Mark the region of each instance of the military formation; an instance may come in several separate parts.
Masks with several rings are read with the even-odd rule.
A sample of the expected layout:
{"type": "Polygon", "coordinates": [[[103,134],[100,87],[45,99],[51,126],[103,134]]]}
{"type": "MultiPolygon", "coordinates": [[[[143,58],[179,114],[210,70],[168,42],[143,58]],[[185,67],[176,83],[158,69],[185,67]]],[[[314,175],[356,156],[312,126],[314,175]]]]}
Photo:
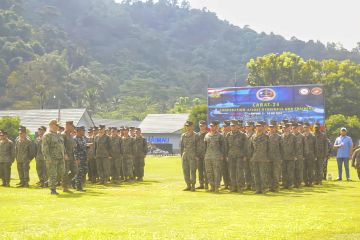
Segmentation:
{"type": "MultiPolygon", "coordinates": [[[[181,152],[183,173],[186,185],[185,191],[195,191],[195,189],[204,189],[210,192],[219,193],[221,181],[225,188],[233,192],[242,192],[248,190],[255,191],[258,195],[269,191],[277,193],[282,185],[284,189],[300,188],[304,186],[311,187],[315,185],[321,185],[327,174],[327,161],[330,155],[332,146],[319,124],[312,126],[308,123],[290,121],[286,119],[279,123],[272,120],[268,126],[264,121],[255,123],[250,121],[245,124],[239,120],[225,121],[221,130],[218,121],[211,122],[209,132],[206,121],[199,121],[199,132],[195,134],[193,122],[187,121],[185,125],[185,132],[181,137],[181,152]],[[195,188],[197,172],[200,185],[195,188]]],[[[353,166],[360,165],[360,149],[353,159],[353,166]]]]}
{"type": "Polygon", "coordinates": [[[38,130],[36,140],[31,140],[27,134],[27,129],[21,125],[19,129],[19,134],[14,142],[9,139],[8,134],[5,130],[0,130],[0,177],[5,187],[10,187],[11,171],[11,166],[16,161],[18,173],[20,181],[17,185],[19,187],[29,187],[30,176],[29,178],[30,163],[35,157],[36,165],[36,169],[39,180],[37,185],[44,188],[49,187],[52,195],[58,195],[57,187],[62,186],[63,192],[71,192],[71,187],[81,192],[85,192],[84,187],[86,180],[86,175],[91,183],[104,184],[111,182],[115,184],[119,184],[123,181],[130,182],[139,181],[143,181],[144,173],[145,159],[148,149],[147,142],[141,133],[141,129],[132,127],[108,128],[104,125],[88,129],[87,134],[85,127],[75,127],[72,121],[67,121],[64,127],[60,126],[57,120],[50,120],[48,128],[42,125],[38,130]]]}

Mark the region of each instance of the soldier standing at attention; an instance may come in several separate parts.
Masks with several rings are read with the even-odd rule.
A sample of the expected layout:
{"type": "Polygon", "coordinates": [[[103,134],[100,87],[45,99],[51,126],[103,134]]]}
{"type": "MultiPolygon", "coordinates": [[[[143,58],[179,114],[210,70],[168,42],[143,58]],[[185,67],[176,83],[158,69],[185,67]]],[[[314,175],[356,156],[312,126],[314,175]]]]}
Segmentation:
{"type": "Polygon", "coordinates": [[[252,156],[252,152],[250,146],[250,140],[251,138],[254,134],[254,122],[251,121],[246,123],[245,129],[248,141],[246,152],[247,153],[246,157],[245,168],[246,189],[249,190],[253,189],[255,188],[253,178],[251,171],[251,167],[250,160],[252,156]]]}
{"type": "Polygon", "coordinates": [[[49,123],[49,132],[44,135],[42,142],[42,149],[45,161],[46,161],[48,177],[49,178],[48,183],[52,195],[58,195],[56,188],[58,182],[64,173],[64,169],[65,165],[64,160],[65,153],[64,147],[63,138],[58,132],[58,128],[59,128],[57,120],[51,120],[49,123]]]}
{"type": "Polygon", "coordinates": [[[133,172],[134,158],[134,138],[132,138],[129,134],[129,129],[128,127],[124,127],[123,137],[122,138],[121,151],[123,158],[123,168],[124,180],[128,182],[128,181],[133,182],[134,178],[133,172]]]}
{"type": "Polygon", "coordinates": [[[134,160],[135,170],[135,176],[137,181],[143,181],[144,174],[145,158],[148,152],[147,143],[146,139],[142,136],[140,128],[136,128],[135,131],[135,140],[134,138],[135,144],[135,156],[134,160]]]}
{"type": "Polygon", "coordinates": [[[295,137],[295,169],[294,184],[295,188],[300,188],[303,181],[304,167],[304,137],[300,132],[298,123],[293,123],[293,126],[292,131],[295,137]]]}
{"type": "Polygon", "coordinates": [[[20,180],[18,187],[29,187],[29,178],[30,162],[34,156],[33,157],[34,153],[32,151],[32,144],[31,140],[27,137],[26,131],[26,127],[20,126],[19,131],[19,136],[16,141],[15,144],[15,155],[17,163],[17,168],[20,180]]]}
{"type": "Polygon", "coordinates": [[[75,143],[74,139],[72,135],[74,128],[73,121],[67,121],[65,125],[65,131],[61,134],[63,138],[65,150],[65,168],[62,185],[63,183],[63,191],[66,192],[70,192],[69,189],[70,184],[72,184],[75,189],[75,183],[74,179],[78,171],[77,166],[74,155],[74,151],[75,143]]]}
{"type": "Polygon", "coordinates": [[[85,176],[86,176],[88,168],[87,161],[87,140],[85,136],[85,127],[81,126],[76,128],[76,135],[74,138],[75,143],[74,154],[76,162],[78,167],[78,171],[76,176],[75,178],[75,182],[76,190],[82,192],[86,192],[83,188],[85,176]]]}
{"type": "MultiPolygon", "coordinates": [[[[230,176],[229,171],[228,162],[224,160],[222,163],[222,176],[224,184],[224,189],[229,189],[230,183],[230,176]]],[[[230,134],[231,129],[230,125],[230,121],[226,120],[224,122],[223,134],[224,138],[224,140],[229,132],[230,134]]]]}
{"type": "Polygon", "coordinates": [[[96,183],[96,174],[97,176],[96,167],[96,162],[94,152],[94,128],[92,128],[88,130],[88,137],[87,141],[88,151],[88,176],[90,182],[91,180],[91,183],[96,183]]]}
{"type": "Polygon", "coordinates": [[[196,175],[197,152],[198,136],[194,133],[193,128],[193,123],[189,121],[188,120],[185,124],[185,130],[186,132],[182,134],[180,142],[180,152],[182,159],[182,166],[184,177],[185,182],[188,186],[183,190],[186,191],[195,191],[196,175]]]}
{"type": "Polygon", "coordinates": [[[210,125],[210,132],[206,134],[204,139],[206,147],[205,156],[205,162],[206,172],[210,186],[210,191],[218,194],[220,185],[221,177],[221,171],[222,163],[225,159],[225,143],[223,135],[219,131],[219,121],[213,121],[210,125]]]}
{"type": "Polygon", "coordinates": [[[197,133],[198,137],[197,155],[198,159],[197,160],[197,165],[198,175],[200,186],[196,189],[208,189],[208,182],[206,174],[205,163],[204,159],[205,155],[205,144],[204,140],[205,136],[207,133],[207,125],[206,121],[202,120],[200,121],[199,122],[199,126],[200,130],[198,134],[197,133]]]}
{"type": "Polygon", "coordinates": [[[270,161],[269,178],[269,183],[270,191],[274,192],[278,192],[279,190],[279,183],[281,172],[282,156],[281,151],[282,145],[282,141],[281,137],[278,133],[277,124],[274,120],[269,126],[270,127],[269,140],[269,149],[268,153],[269,153],[268,157],[270,161]]]}
{"type": "Polygon", "coordinates": [[[244,133],[240,132],[238,126],[238,122],[235,120],[230,122],[231,130],[225,137],[226,160],[228,164],[230,176],[230,192],[237,192],[235,191],[241,192],[245,189],[245,175],[244,170],[245,166],[246,146],[247,137],[244,133]]]}
{"type": "Polygon", "coordinates": [[[120,181],[120,170],[122,166],[121,144],[121,139],[118,134],[117,128],[115,127],[114,126],[111,130],[111,137],[110,135],[111,143],[111,152],[112,150],[111,157],[112,155],[111,164],[111,180],[115,183],[119,183],[120,181]]]}
{"type": "Polygon", "coordinates": [[[303,130],[304,128],[304,178],[305,186],[312,187],[313,182],[314,178],[314,173],[315,155],[316,151],[315,144],[315,136],[311,133],[310,128],[310,124],[308,123],[304,123],[303,130]]]}
{"type": "Polygon", "coordinates": [[[42,127],[38,128],[38,136],[35,141],[36,145],[36,154],[35,158],[36,162],[36,168],[39,179],[39,181],[37,184],[41,187],[47,187],[47,181],[46,164],[42,151],[42,139],[47,129],[45,126],[40,126],[42,127]]]}
{"type": "Polygon", "coordinates": [[[295,136],[291,133],[291,129],[290,129],[292,125],[291,123],[286,123],[285,127],[283,129],[284,132],[282,136],[282,143],[283,165],[283,169],[282,174],[283,178],[283,182],[285,189],[290,189],[292,188],[294,183],[295,161],[295,147],[296,141],[295,136]]]}
{"type": "Polygon", "coordinates": [[[253,153],[252,155],[251,162],[253,177],[254,177],[256,194],[260,194],[265,192],[267,187],[267,175],[268,157],[268,153],[269,137],[265,133],[265,122],[258,122],[256,125],[256,133],[251,137],[250,141],[250,145],[253,153]]]}
{"type": "Polygon", "coordinates": [[[110,162],[112,157],[111,156],[111,142],[110,137],[106,135],[106,129],[105,125],[100,125],[99,128],[99,133],[97,137],[95,139],[95,155],[97,167],[97,172],[100,179],[100,184],[106,184],[109,179],[110,175],[110,162]]]}
{"type": "Polygon", "coordinates": [[[315,180],[314,184],[317,185],[321,185],[322,183],[322,167],[324,160],[327,156],[328,150],[328,144],[326,136],[320,131],[320,125],[316,124],[314,128],[315,132],[315,145],[316,151],[315,170],[315,175],[314,180],[315,180]]]}
{"type": "Polygon", "coordinates": [[[15,159],[15,147],[13,142],[9,139],[8,140],[8,135],[6,131],[0,131],[0,175],[2,179],[2,186],[9,187],[10,187],[11,171],[11,166],[15,159]]]}

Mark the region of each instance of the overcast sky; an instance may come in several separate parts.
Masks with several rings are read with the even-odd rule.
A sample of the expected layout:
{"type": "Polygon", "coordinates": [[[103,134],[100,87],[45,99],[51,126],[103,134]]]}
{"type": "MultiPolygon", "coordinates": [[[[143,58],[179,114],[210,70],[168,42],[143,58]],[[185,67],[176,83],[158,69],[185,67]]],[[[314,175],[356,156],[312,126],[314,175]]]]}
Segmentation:
{"type": "Polygon", "coordinates": [[[263,31],[267,33],[273,32],[282,35],[288,39],[294,36],[302,40],[319,40],[324,43],[331,42],[340,42],[346,48],[350,50],[355,47],[357,42],[360,42],[360,0],[188,0],[191,4],[193,8],[200,8],[206,7],[213,12],[217,13],[219,18],[228,20],[232,24],[242,27],[248,25],[253,29],[259,32],[263,31]]]}
{"type": "Polygon", "coordinates": [[[201,8],[206,7],[213,12],[216,12],[219,18],[228,20],[232,24],[239,26],[249,25],[253,29],[259,32],[263,31],[267,33],[273,32],[282,35],[287,38],[294,36],[302,40],[319,40],[323,42],[339,42],[343,44],[345,48],[351,49],[356,46],[356,42],[360,42],[360,0],[189,0],[193,8],[201,8]]]}

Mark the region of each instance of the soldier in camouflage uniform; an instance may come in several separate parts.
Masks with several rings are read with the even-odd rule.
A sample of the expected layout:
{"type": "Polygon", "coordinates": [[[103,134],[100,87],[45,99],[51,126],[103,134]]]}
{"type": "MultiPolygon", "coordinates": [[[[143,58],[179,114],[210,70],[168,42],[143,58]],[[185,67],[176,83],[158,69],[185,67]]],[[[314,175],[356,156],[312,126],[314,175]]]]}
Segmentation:
{"type": "Polygon", "coordinates": [[[314,173],[315,155],[316,151],[315,146],[315,136],[311,133],[310,128],[310,124],[308,123],[304,123],[303,130],[304,128],[304,178],[305,186],[311,187],[313,183],[314,179],[314,173]]]}
{"type": "Polygon", "coordinates": [[[326,180],[327,176],[328,159],[331,157],[332,147],[333,149],[333,144],[332,144],[330,139],[328,137],[327,140],[327,144],[328,142],[327,150],[328,150],[325,158],[323,162],[322,171],[323,180],[326,180]]]}
{"type": "Polygon", "coordinates": [[[205,144],[204,140],[205,136],[207,133],[207,125],[206,121],[202,120],[199,123],[200,132],[196,135],[198,135],[197,157],[197,165],[198,175],[200,186],[196,189],[204,189],[208,190],[208,182],[206,174],[205,163],[204,159],[205,155],[205,144]]]}
{"type": "Polygon", "coordinates": [[[246,123],[245,129],[247,137],[247,147],[246,151],[247,155],[246,154],[245,170],[246,188],[248,190],[254,189],[255,187],[252,174],[251,171],[251,167],[250,160],[252,156],[252,152],[250,146],[250,140],[254,133],[254,122],[250,121],[246,123]]]}
{"type": "Polygon", "coordinates": [[[85,192],[84,188],[83,190],[84,180],[88,170],[87,159],[87,140],[85,136],[85,127],[81,126],[76,128],[76,135],[74,138],[75,143],[74,154],[76,162],[78,167],[78,171],[76,176],[75,178],[75,182],[76,190],[81,192],[85,192]]]}
{"type": "Polygon", "coordinates": [[[132,138],[129,134],[129,129],[128,127],[124,127],[124,133],[123,131],[124,136],[122,138],[121,151],[123,158],[123,168],[124,180],[132,182],[134,179],[133,171],[134,161],[134,152],[135,154],[134,145],[134,138],[132,138]]]}
{"type": "Polygon", "coordinates": [[[360,146],[358,146],[357,149],[355,149],[354,153],[352,155],[352,165],[351,163],[352,167],[354,167],[357,171],[358,177],[360,180],[360,146]]]}
{"type": "Polygon", "coordinates": [[[141,129],[136,127],[135,131],[134,146],[135,148],[134,161],[135,177],[137,177],[136,181],[143,181],[144,172],[145,160],[148,150],[147,146],[147,142],[145,138],[141,135],[141,129]]]}
{"type": "Polygon", "coordinates": [[[35,141],[36,145],[36,154],[35,158],[36,162],[36,168],[39,179],[38,185],[41,187],[47,187],[47,181],[46,164],[42,151],[42,140],[43,136],[47,130],[45,126],[40,126],[42,127],[38,128],[38,136],[35,141]]]}
{"type": "Polygon", "coordinates": [[[290,132],[292,124],[290,123],[286,123],[286,124],[283,128],[284,134],[283,132],[282,139],[283,168],[282,170],[283,184],[286,189],[290,189],[292,188],[294,183],[295,161],[296,156],[295,153],[295,148],[296,140],[294,135],[290,132]]]}
{"type": "Polygon", "coordinates": [[[65,131],[60,135],[64,138],[63,139],[65,150],[65,169],[62,181],[63,189],[64,192],[69,192],[69,187],[72,183],[73,187],[75,187],[75,183],[74,179],[78,171],[77,166],[74,155],[74,152],[75,142],[72,135],[74,128],[73,121],[67,121],[65,127],[65,131]]]}
{"type": "Polygon", "coordinates": [[[99,128],[99,133],[97,137],[95,139],[95,155],[97,168],[97,172],[100,179],[100,184],[105,184],[108,182],[110,175],[110,162],[112,158],[111,153],[111,141],[110,137],[106,135],[105,125],[100,125],[99,128]]]}
{"type": "Polygon", "coordinates": [[[19,129],[19,136],[16,141],[15,144],[15,155],[17,163],[17,168],[20,180],[19,187],[29,187],[29,183],[30,179],[29,177],[30,163],[34,156],[33,145],[32,141],[27,137],[26,132],[26,128],[22,126],[19,129]]]}
{"type": "Polygon", "coordinates": [[[247,142],[246,144],[247,139],[246,135],[238,130],[238,122],[234,120],[235,121],[231,121],[231,132],[228,133],[225,138],[226,160],[228,164],[230,176],[230,192],[237,192],[235,191],[241,192],[245,189],[245,175],[244,171],[245,167],[245,162],[246,150],[247,142]]]}
{"type": "Polygon", "coordinates": [[[197,154],[198,136],[194,133],[193,128],[193,123],[189,121],[188,120],[185,124],[185,130],[186,132],[182,134],[180,144],[180,152],[182,159],[182,165],[185,183],[187,184],[187,187],[183,190],[186,191],[195,191],[196,176],[197,154]]]}
{"type": "Polygon", "coordinates": [[[281,135],[278,134],[277,124],[274,120],[269,126],[270,127],[269,140],[269,152],[268,150],[269,155],[268,157],[270,161],[269,170],[269,183],[270,191],[274,192],[278,192],[279,190],[279,182],[281,173],[282,155],[281,151],[282,147],[282,140],[281,135]]]}
{"type": "Polygon", "coordinates": [[[118,183],[120,180],[120,170],[122,167],[122,163],[121,144],[121,139],[118,134],[117,129],[116,127],[115,127],[111,129],[111,137],[110,135],[112,156],[111,163],[111,175],[112,179],[111,179],[114,183],[118,183]]]}
{"type": "Polygon", "coordinates": [[[9,139],[6,131],[0,131],[0,176],[2,179],[2,186],[9,187],[10,187],[11,167],[11,166],[15,159],[15,147],[13,142],[9,139]]]}
{"type": "Polygon", "coordinates": [[[295,168],[294,185],[296,188],[300,188],[303,181],[304,167],[304,137],[300,132],[298,123],[293,123],[293,126],[292,131],[295,137],[295,168]]]}
{"type": "Polygon", "coordinates": [[[316,151],[315,170],[315,175],[314,180],[315,180],[314,184],[322,184],[322,167],[324,160],[327,156],[328,150],[328,144],[326,136],[320,131],[320,127],[318,124],[314,126],[315,132],[315,147],[316,151]]]}
{"type": "MultiPolygon", "coordinates": [[[[223,161],[222,164],[222,176],[224,184],[224,189],[229,189],[230,183],[230,176],[228,163],[227,161],[223,161]]],[[[224,124],[223,133],[224,139],[231,130],[230,125],[230,121],[226,120],[225,119],[224,124]]]]}
{"type": "Polygon", "coordinates": [[[222,163],[225,159],[225,143],[223,135],[219,131],[219,124],[216,120],[210,124],[210,132],[206,134],[204,139],[206,147],[205,156],[205,164],[206,172],[210,186],[210,191],[217,193],[219,192],[220,183],[221,179],[221,171],[222,163]]]}
{"type": "Polygon", "coordinates": [[[256,194],[260,194],[265,192],[268,184],[267,181],[268,177],[267,176],[267,171],[268,173],[267,167],[269,164],[268,155],[269,137],[265,133],[265,122],[258,122],[256,125],[256,133],[251,137],[250,141],[250,145],[252,153],[251,163],[253,178],[254,178],[256,194]]]}
{"type": "Polygon", "coordinates": [[[58,124],[56,120],[51,120],[49,123],[49,132],[44,135],[42,142],[42,149],[45,161],[46,161],[48,177],[48,184],[52,195],[58,195],[56,188],[58,182],[63,175],[65,166],[64,158],[65,154],[63,139],[61,135],[57,133],[58,129],[58,124]]]}
{"type": "Polygon", "coordinates": [[[91,183],[96,183],[97,175],[96,161],[95,156],[95,150],[94,152],[95,146],[95,139],[98,133],[98,129],[99,128],[95,127],[91,129],[90,129],[88,133],[89,133],[88,142],[88,176],[91,183]]]}

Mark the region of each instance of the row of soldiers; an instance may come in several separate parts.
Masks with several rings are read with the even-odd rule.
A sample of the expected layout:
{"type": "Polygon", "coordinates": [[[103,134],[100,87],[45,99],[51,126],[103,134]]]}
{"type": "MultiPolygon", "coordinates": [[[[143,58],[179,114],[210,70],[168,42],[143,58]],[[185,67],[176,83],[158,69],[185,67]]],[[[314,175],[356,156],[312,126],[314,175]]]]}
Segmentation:
{"type": "Polygon", "coordinates": [[[95,183],[105,184],[111,181],[119,184],[121,180],[128,181],[143,181],[145,161],[144,161],[147,151],[147,141],[142,137],[140,129],[130,128],[126,127],[106,129],[105,124],[89,129],[88,136],[85,136],[85,127],[75,127],[72,121],[67,121],[63,130],[55,119],[49,122],[49,130],[43,126],[38,129],[38,135],[34,142],[28,137],[26,128],[22,126],[19,129],[19,135],[14,143],[9,139],[6,131],[0,131],[0,177],[3,181],[3,186],[10,187],[11,166],[16,158],[18,172],[20,181],[17,187],[29,187],[29,179],[30,162],[34,157],[36,161],[36,168],[39,179],[38,185],[41,187],[49,187],[51,190],[51,194],[57,194],[56,187],[61,184],[64,192],[69,192],[70,185],[81,192],[85,191],[83,187],[88,172],[90,182],[95,183]]]}
{"type": "Polygon", "coordinates": [[[233,192],[242,192],[246,190],[254,190],[260,194],[269,190],[275,192],[279,191],[280,181],[285,189],[300,188],[304,182],[306,187],[315,184],[322,184],[323,179],[326,175],[327,160],[330,153],[330,141],[320,129],[320,125],[316,124],[312,133],[310,123],[289,122],[285,120],[280,124],[272,120],[268,127],[265,122],[247,122],[244,127],[242,121],[224,121],[224,129],[221,133],[218,121],[211,122],[209,133],[205,121],[199,121],[200,133],[193,132],[193,123],[189,121],[185,124],[186,131],[181,138],[181,153],[184,178],[187,185],[184,191],[195,191],[196,173],[198,171],[200,185],[197,189],[205,189],[212,192],[219,192],[220,184],[223,178],[225,188],[233,192]]]}

